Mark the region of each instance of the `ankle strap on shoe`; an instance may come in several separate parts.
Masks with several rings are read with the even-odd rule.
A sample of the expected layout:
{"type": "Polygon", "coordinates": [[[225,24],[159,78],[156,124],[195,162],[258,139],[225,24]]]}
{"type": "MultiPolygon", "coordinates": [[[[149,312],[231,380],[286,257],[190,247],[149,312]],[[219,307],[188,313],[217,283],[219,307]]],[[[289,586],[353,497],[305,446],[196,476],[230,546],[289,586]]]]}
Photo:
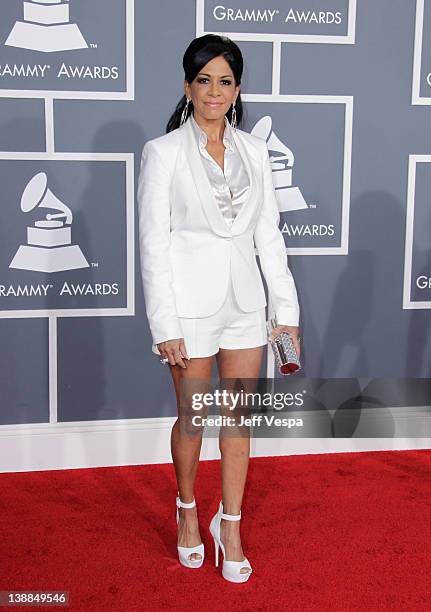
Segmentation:
{"type": "Polygon", "coordinates": [[[189,503],[183,502],[180,499],[178,495],[176,498],[176,504],[179,509],[179,507],[186,508],[191,508],[195,507],[196,503],[195,498],[193,498],[193,501],[189,503]]]}
{"type": "Polygon", "coordinates": [[[241,518],[241,510],[240,513],[238,515],[234,515],[226,514],[223,512],[223,504],[221,500],[220,504],[221,516],[222,519],[233,521],[239,521],[241,518]]]}
{"type": "Polygon", "coordinates": [[[223,513],[221,513],[221,518],[224,519],[232,521],[239,521],[241,518],[241,513],[238,515],[230,515],[223,513]]]}

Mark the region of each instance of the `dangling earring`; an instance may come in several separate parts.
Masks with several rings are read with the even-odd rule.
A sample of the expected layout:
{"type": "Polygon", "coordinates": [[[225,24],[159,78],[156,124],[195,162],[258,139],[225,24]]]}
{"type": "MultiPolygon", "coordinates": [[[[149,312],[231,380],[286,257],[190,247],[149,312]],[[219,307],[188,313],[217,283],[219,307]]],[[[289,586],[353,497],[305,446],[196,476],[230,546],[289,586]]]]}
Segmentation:
{"type": "Polygon", "coordinates": [[[235,105],[235,100],[232,105],[231,122],[231,126],[235,131],[237,126],[237,121],[235,105]]]}
{"type": "Polygon", "coordinates": [[[188,113],[188,109],[190,100],[188,98],[187,101],[182,113],[180,122],[180,126],[182,126],[185,122],[187,118],[188,113]]]}

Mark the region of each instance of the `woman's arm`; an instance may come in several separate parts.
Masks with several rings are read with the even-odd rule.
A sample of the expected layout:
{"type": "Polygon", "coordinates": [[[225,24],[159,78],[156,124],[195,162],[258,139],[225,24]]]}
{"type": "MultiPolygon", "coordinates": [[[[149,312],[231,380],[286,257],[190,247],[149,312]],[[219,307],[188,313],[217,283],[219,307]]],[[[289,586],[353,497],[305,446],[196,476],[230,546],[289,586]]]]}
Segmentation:
{"type": "Polygon", "coordinates": [[[296,287],[292,274],[288,266],[288,259],[283,236],[279,228],[280,216],[272,178],[272,174],[267,145],[263,142],[263,181],[264,199],[259,218],[254,233],[254,239],[257,249],[263,274],[265,278],[274,308],[278,325],[298,326],[300,312],[296,287]]]}
{"type": "Polygon", "coordinates": [[[182,332],[176,312],[175,297],[172,287],[173,282],[169,251],[170,237],[170,209],[169,194],[171,177],[164,161],[160,157],[152,142],[148,141],[143,148],[137,193],[139,224],[139,236],[141,271],[147,316],[154,343],[158,344],[167,340],[181,338],[182,332]]]}

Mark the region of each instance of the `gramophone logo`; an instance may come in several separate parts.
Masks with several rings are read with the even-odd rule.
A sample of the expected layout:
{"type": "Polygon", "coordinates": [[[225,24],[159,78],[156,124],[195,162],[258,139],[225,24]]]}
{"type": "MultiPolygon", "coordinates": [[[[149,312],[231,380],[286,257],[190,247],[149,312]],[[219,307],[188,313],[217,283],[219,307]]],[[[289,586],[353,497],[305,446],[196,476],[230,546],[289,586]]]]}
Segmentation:
{"type": "Polygon", "coordinates": [[[71,227],[73,216],[71,210],[51,192],[47,185],[47,174],[41,171],[30,180],[24,190],[21,200],[21,210],[26,213],[36,208],[46,208],[61,211],[55,214],[47,213],[46,218],[35,222],[33,226],[27,226],[27,244],[19,247],[9,267],[18,269],[29,270],[48,273],[90,267],[79,246],[71,244],[71,227]],[[59,220],[62,216],[65,220],[59,220]]]}
{"type": "Polygon", "coordinates": [[[272,118],[269,116],[264,116],[254,126],[251,133],[266,140],[272,169],[272,176],[280,212],[284,212],[305,209],[309,209],[299,187],[293,186],[293,179],[292,175],[294,162],[294,157],[293,153],[285,144],[281,142],[272,129],[272,118]]]}
{"type": "Polygon", "coordinates": [[[24,20],[17,20],[4,45],[26,49],[45,52],[53,52],[89,48],[77,24],[70,23],[69,0],[24,0],[24,20]]]}

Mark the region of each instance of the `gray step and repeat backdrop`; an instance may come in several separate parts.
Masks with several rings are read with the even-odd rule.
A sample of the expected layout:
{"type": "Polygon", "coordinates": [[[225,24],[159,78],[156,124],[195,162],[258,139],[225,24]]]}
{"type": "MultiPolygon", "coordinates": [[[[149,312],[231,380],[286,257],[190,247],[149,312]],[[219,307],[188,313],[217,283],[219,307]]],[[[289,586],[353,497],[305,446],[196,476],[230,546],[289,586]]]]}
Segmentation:
{"type": "MultiPolygon", "coordinates": [[[[51,424],[148,418],[175,415],[175,400],[169,374],[153,354],[141,287],[137,234],[136,182],[143,143],[163,133],[167,120],[183,92],[182,54],[191,39],[206,32],[225,32],[239,44],[246,60],[242,92],[246,109],[245,129],[266,138],[273,155],[282,230],[299,295],[302,317],[303,375],[313,378],[355,378],[426,379],[430,374],[431,230],[431,0],[90,0],[8,0],[0,5],[0,274],[1,400],[0,425],[51,424]]],[[[271,360],[263,364],[263,375],[271,371],[271,360]]]]}

